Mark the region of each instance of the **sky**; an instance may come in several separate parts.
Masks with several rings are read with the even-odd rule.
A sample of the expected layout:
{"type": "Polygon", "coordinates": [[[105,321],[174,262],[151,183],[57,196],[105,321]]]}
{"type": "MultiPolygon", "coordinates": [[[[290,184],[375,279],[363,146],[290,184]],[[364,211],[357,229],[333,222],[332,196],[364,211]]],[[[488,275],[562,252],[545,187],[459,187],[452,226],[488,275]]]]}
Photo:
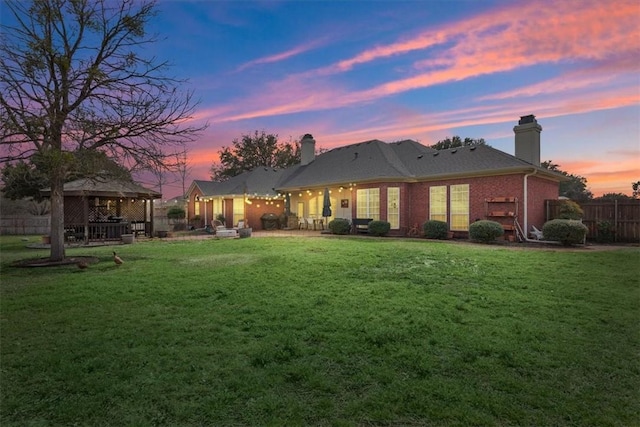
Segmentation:
{"type": "MultiPolygon", "coordinates": [[[[449,136],[484,138],[490,146],[514,154],[514,128],[520,116],[534,114],[543,129],[541,136],[541,160],[551,160],[567,172],[587,178],[589,190],[596,196],[611,192],[631,193],[631,183],[640,180],[640,1],[528,0],[434,0],[214,1],[158,0],[158,14],[150,23],[149,31],[157,33],[163,39],[147,52],[172,64],[171,74],[189,80],[184,89],[193,91],[200,102],[192,120],[209,126],[188,148],[190,170],[187,187],[193,179],[207,180],[221,148],[256,130],[278,135],[280,141],[289,142],[311,132],[320,148],[328,149],[373,139],[391,142],[410,138],[429,146],[449,136]]],[[[183,186],[179,182],[163,185],[164,198],[180,195],[183,186]]]]}

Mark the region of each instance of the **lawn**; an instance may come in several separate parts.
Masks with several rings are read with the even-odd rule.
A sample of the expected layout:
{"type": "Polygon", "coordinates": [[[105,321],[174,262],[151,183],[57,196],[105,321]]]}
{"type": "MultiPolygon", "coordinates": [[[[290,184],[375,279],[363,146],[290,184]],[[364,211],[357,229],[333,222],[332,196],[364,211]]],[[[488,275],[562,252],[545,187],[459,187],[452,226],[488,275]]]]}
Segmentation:
{"type": "Polygon", "coordinates": [[[18,237],[1,237],[1,425],[209,425],[232,426],[277,425],[448,425],[625,426],[640,425],[640,248],[614,250],[516,249],[460,243],[382,238],[256,238],[228,240],[155,241],[117,247],[124,264],[114,265],[109,247],[70,249],[68,255],[93,255],[101,260],[84,271],[72,266],[24,269],[10,266],[13,260],[47,255],[46,251],[26,250],[18,237]]]}

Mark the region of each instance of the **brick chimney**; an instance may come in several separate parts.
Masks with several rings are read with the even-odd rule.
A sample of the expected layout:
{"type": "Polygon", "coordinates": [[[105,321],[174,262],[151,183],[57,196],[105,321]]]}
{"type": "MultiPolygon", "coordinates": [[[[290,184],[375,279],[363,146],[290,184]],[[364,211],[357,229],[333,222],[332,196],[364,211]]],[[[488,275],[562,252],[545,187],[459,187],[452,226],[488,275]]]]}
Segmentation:
{"type": "Polygon", "coordinates": [[[311,134],[305,134],[301,141],[301,165],[306,165],[313,161],[315,157],[315,141],[311,134]]]}
{"type": "Polygon", "coordinates": [[[515,156],[520,159],[532,164],[536,166],[540,166],[540,134],[542,130],[542,126],[537,123],[534,115],[527,115],[520,118],[518,125],[513,128],[515,135],[515,156]]]}

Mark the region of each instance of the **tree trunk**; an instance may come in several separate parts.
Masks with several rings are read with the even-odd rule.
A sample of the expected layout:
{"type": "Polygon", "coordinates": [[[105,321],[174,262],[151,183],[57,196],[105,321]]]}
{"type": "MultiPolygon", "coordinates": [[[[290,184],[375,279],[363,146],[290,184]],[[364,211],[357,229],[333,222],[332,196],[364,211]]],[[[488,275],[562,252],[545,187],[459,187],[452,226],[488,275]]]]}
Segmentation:
{"type": "Polygon", "coordinates": [[[50,201],[51,223],[51,235],[51,244],[50,259],[53,261],[59,261],[65,259],[64,234],[64,199],[63,192],[64,180],[60,177],[52,177],[51,182],[51,197],[50,201]]]}

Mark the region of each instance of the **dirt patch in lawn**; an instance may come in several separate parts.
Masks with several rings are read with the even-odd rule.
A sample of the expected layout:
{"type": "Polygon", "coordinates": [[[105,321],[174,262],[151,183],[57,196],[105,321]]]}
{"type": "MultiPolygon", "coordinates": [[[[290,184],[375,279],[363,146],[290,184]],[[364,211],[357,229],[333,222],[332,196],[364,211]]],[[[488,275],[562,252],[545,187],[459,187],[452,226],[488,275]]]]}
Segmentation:
{"type": "Polygon", "coordinates": [[[12,266],[21,267],[49,267],[69,265],[77,265],[79,269],[86,268],[92,264],[99,262],[99,258],[92,256],[76,256],[65,258],[59,261],[53,261],[48,258],[40,258],[19,260],[14,262],[12,266]]]}

